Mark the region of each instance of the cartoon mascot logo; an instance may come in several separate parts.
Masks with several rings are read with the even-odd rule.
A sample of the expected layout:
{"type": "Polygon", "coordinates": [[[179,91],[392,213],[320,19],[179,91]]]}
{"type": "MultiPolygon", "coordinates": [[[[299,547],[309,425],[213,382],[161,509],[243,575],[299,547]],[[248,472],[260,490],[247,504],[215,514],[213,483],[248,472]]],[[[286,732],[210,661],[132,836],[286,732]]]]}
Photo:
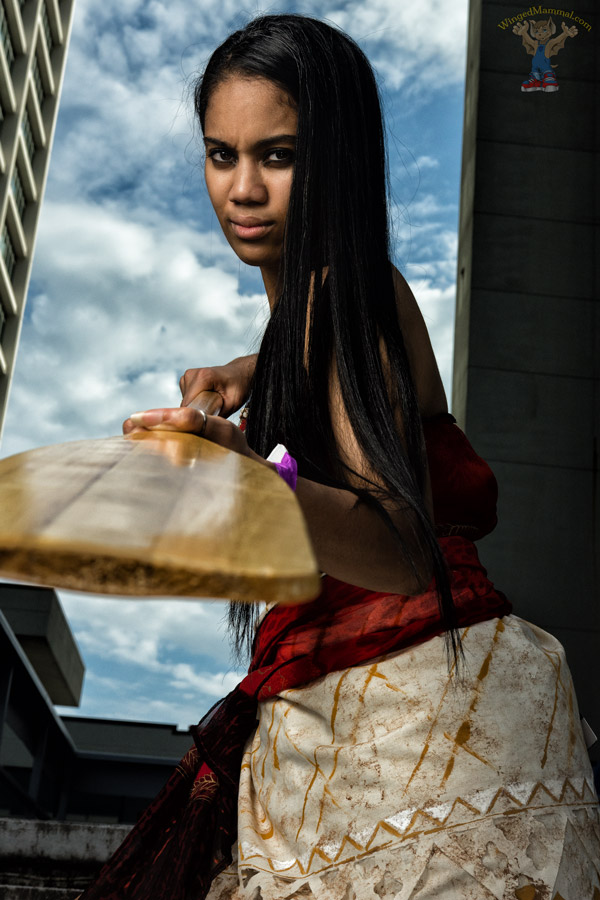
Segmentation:
{"type": "Polygon", "coordinates": [[[575,26],[567,27],[563,20],[562,25],[562,33],[554,38],[557,29],[552,17],[544,20],[526,20],[514,25],[513,33],[521,36],[524,48],[528,54],[533,56],[530,75],[528,79],[521,83],[521,92],[532,92],[536,91],[555,92],[559,90],[559,86],[553,70],[554,66],[550,62],[550,58],[555,55],[563,48],[568,37],[574,38],[579,32],[575,26]]]}

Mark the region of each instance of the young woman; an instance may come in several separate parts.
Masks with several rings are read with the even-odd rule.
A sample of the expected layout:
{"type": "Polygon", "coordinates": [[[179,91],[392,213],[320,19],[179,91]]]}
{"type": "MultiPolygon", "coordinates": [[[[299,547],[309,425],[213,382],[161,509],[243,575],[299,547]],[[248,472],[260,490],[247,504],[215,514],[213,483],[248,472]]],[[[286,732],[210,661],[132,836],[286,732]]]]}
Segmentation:
{"type": "MultiPolygon", "coordinates": [[[[194,729],[195,745],[85,898],[278,899],[288,898],[462,900],[492,898],[590,900],[600,888],[598,807],[564,653],[555,639],[516,617],[485,575],[472,543],[495,525],[495,480],[448,414],[444,392],[423,320],[405,280],[390,264],[383,129],[374,75],[361,50],[343,33],[314,19],[284,15],[259,17],[216,49],[196,90],[196,107],[206,147],[206,185],[223,232],[239,259],[261,269],[271,313],[259,353],[220,368],[191,370],[182,379],[183,407],[134,413],[123,427],[188,430],[277,469],[266,457],[277,443],[287,447],[286,479],[295,487],[324,577],[321,597],[304,607],[272,607],[257,628],[249,676],[194,729]],[[225,398],[221,417],[208,416],[185,406],[202,389],[218,390],[225,398]],[[251,393],[246,432],[224,418],[242,405],[251,393]]],[[[256,624],[253,608],[233,605],[231,621],[239,650],[252,639],[256,624]]]]}

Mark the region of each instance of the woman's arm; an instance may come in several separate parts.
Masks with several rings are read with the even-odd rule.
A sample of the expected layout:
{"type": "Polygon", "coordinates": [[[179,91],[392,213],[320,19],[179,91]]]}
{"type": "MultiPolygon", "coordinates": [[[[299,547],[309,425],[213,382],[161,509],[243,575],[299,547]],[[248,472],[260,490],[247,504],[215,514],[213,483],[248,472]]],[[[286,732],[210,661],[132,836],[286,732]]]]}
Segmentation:
{"type": "Polygon", "coordinates": [[[314,482],[304,478],[298,478],[296,494],[306,520],[319,567],[324,572],[342,581],[376,591],[413,595],[424,591],[431,579],[431,569],[424,561],[411,527],[413,515],[407,510],[388,511],[404,542],[403,547],[378,513],[363,503],[358,503],[355,493],[314,482]],[[415,570],[407,563],[406,548],[415,561],[415,570]]]}

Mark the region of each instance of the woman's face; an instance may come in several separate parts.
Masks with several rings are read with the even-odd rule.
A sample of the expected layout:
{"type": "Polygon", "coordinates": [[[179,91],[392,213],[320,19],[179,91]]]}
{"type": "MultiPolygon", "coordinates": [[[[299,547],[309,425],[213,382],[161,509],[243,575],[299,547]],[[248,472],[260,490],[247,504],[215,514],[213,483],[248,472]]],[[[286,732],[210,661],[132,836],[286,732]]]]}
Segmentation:
{"type": "Polygon", "coordinates": [[[204,139],[206,150],[205,175],[210,199],[226,238],[240,259],[250,265],[260,266],[264,276],[277,277],[293,174],[297,113],[288,94],[268,79],[231,74],[214,89],[207,106],[205,118],[204,139]]]}

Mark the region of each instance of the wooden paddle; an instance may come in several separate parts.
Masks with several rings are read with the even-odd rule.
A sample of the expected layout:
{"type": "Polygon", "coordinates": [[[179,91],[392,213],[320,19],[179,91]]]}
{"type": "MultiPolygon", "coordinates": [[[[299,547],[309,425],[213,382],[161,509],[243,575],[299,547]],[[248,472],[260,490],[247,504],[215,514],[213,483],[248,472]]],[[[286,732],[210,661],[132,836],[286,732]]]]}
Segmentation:
{"type": "MultiPolygon", "coordinates": [[[[136,596],[185,596],[295,602],[314,598],[320,589],[317,567],[302,514],[292,491],[270,468],[194,435],[161,430],[97,440],[87,440],[40,448],[0,460],[0,576],[79,591],[136,596]]],[[[222,397],[205,391],[190,404],[213,415],[221,409],[222,397]]]]}

